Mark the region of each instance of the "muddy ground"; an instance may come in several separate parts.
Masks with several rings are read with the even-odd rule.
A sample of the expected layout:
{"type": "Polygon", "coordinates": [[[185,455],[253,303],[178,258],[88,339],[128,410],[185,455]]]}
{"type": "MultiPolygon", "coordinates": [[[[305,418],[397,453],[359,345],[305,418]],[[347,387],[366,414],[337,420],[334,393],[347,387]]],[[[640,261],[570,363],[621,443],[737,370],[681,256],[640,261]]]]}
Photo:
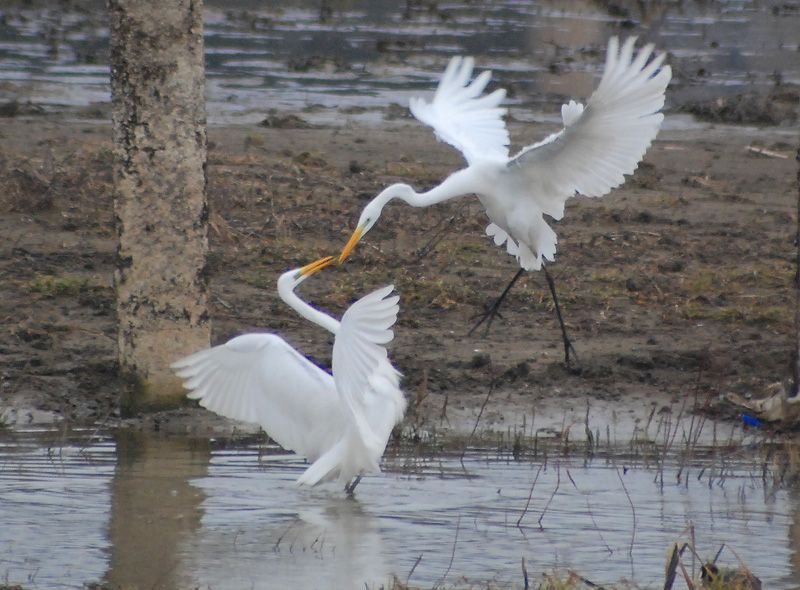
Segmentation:
{"type": "MultiPolygon", "coordinates": [[[[355,297],[393,282],[401,296],[401,311],[391,352],[410,400],[409,424],[448,426],[469,430],[490,391],[481,424],[501,429],[541,415],[564,424],[568,411],[582,415],[587,405],[611,418],[624,413],[674,410],[685,400],[729,413],[718,399],[725,391],[761,395],[771,383],[790,377],[793,325],[794,236],[797,198],[794,130],[779,126],[684,125],[687,115],[672,117],[633,178],[604,199],[573,198],[562,221],[553,224],[559,236],[557,260],[550,267],[579,360],[572,369],[565,367],[560,333],[543,274],[531,272],[518,283],[488,335],[466,335],[475,318],[515,274],[516,262],[483,235],[487,221],[475,197],[419,211],[394,203],[345,265],[325,271],[303,286],[302,295],[338,316],[355,297]]],[[[103,118],[75,121],[75,114],[16,113],[0,119],[0,367],[6,419],[24,422],[52,419],[113,423],[118,417],[113,276],[115,245],[112,204],[110,129],[103,118]]],[[[427,189],[461,164],[455,151],[435,141],[427,128],[408,119],[393,119],[378,127],[310,127],[298,119],[272,119],[272,126],[209,128],[208,189],[211,208],[211,293],[214,344],[251,329],[274,330],[325,367],[330,363],[330,338],[286,309],[275,293],[275,280],[282,271],[341,249],[366,201],[390,182],[403,181],[427,189]]],[[[511,124],[516,146],[553,130],[542,125],[511,124]]]]}

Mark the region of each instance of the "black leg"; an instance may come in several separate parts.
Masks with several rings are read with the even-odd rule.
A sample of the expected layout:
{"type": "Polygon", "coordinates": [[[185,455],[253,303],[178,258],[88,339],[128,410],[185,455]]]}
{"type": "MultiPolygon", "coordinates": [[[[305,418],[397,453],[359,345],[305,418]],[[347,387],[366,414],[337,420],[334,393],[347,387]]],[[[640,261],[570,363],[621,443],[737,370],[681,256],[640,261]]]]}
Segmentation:
{"type": "Polygon", "coordinates": [[[356,487],[361,480],[361,475],[357,475],[351,482],[345,486],[345,491],[348,496],[354,496],[354,491],[356,487]]]}
{"type": "Polygon", "coordinates": [[[468,335],[472,335],[475,330],[488,319],[484,332],[484,336],[488,333],[491,325],[494,319],[499,313],[499,308],[507,295],[513,286],[524,272],[524,268],[520,268],[506,287],[494,303],[489,306],[483,314],[479,314],[480,320],[469,330],[468,335]]]}
{"type": "Polygon", "coordinates": [[[566,366],[570,367],[570,351],[577,361],[577,354],[567,333],[561,312],[555,288],[554,281],[548,271],[546,265],[542,265],[542,270],[543,270],[553,299],[557,316],[560,326],[564,345],[565,361],[566,366]]]}

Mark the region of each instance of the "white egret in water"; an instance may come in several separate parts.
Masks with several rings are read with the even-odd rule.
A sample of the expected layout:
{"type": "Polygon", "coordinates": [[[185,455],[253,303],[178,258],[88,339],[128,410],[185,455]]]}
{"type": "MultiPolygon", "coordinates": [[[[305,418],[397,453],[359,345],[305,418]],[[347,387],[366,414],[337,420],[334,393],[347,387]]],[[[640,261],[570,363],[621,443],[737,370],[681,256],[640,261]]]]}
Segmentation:
{"type": "Polygon", "coordinates": [[[666,87],[671,77],[670,66],[662,66],[664,53],[651,58],[653,45],[646,45],[634,56],[635,38],[629,38],[620,49],[617,37],[609,40],[604,72],[598,86],[585,106],[572,100],[561,108],[563,129],[509,157],[509,135],[502,118],[507,111],[499,106],[505,96],[503,88],[482,96],[492,74],[486,70],[470,82],[474,63],[472,58],[454,57],[446,68],[431,103],[417,97],[410,100],[410,110],[417,119],[433,128],[437,138],[461,150],[469,166],[452,174],[431,190],[419,193],[407,184],[392,184],[364,207],[356,228],[339,258],[341,263],[378,219],[384,206],[392,199],[399,199],[415,207],[427,207],[459,196],[476,193],[490,220],[486,233],[518,260],[521,268],[499,298],[476,327],[488,317],[487,330],[503,299],[524,270],[544,270],[560,319],[567,365],[571,347],[560,313],[553,283],[543,264],[554,260],[557,236],[544,218],[545,214],[556,220],[562,219],[566,200],[576,194],[599,198],[624,182],[626,174],[632,174],[660,129],[666,87]]]}
{"type": "Polygon", "coordinates": [[[379,463],[392,429],[403,417],[406,401],[399,387],[399,374],[390,363],[384,345],[393,339],[392,327],[397,318],[399,296],[391,296],[394,286],[384,287],[358,300],[344,313],[341,322],[309,305],[295,294],[294,289],[309,276],[332,263],[335,257],[328,256],[303,267],[283,273],[278,280],[278,292],[282,300],[303,317],[336,335],[332,355],[332,375],[316,366],[275,334],[251,333],[236,337],[223,344],[193,354],[171,365],[189,390],[188,397],[199,400],[200,405],[225,417],[259,424],[271,438],[284,448],[305,456],[312,463],[298,479],[298,483],[308,485],[336,478],[351,494],[363,474],[380,472],[379,463]]]}

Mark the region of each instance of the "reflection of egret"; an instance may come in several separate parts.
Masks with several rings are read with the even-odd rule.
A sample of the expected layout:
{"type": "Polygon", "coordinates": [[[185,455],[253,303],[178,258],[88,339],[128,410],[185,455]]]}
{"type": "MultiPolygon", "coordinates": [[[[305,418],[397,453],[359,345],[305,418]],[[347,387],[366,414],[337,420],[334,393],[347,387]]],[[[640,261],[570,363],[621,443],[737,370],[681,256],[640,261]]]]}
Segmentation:
{"type": "Polygon", "coordinates": [[[184,586],[201,582],[203,586],[217,589],[254,587],[272,589],[296,587],[332,588],[379,588],[388,581],[390,569],[383,530],[385,523],[356,499],[315,492],[298,495],[294,509],[287,512],[286,498],[289,488],[277,475],[256,471],[230,478],[215,477],[212,464],[211,476],[193,481],[207,497],[203,525],[192,538],[186,539],[180,549],[184,557],[179,573],[188,577],[184,586]],[[247,490],[267,482],[274,493],[253,497],[247,490]],[[244,509],[236,500],[243,496],[248,500],[244,509]]]}
{"type": "Polygon", "coordinates": [[[388,360],[385,345],[394,337],[391,328],[398,314],[398,296],[390,296],[393,286],[384,287],[355,302],[345,313],[341,322],[313,308],[294,293],[294,289],[310,275],[330,264],[335,258],[328,256],[301,268],[284,273],[278,280],[278,292],[283,301],[305,318],[335,334],[332,356],[332,375],[320,369],[274,334],[247,334],[236,337],[224,344],[196,353],[172,364],[190,392],[188,396],[210,410],[229,418],[258,423],[280,446],[306,456],[313,464],[297,479],[300,484],[313,485],[324,480],[336,478],[352,492],[362,474],[380,472],[379,462],[392,429],[402,418],[406,402],[399,388],[399,375],[388,360]]]}
{"type": "Polygon", "coordinates": [[[383,546],[378,519],[364,510],[359,502],[333,498],[324,505],[318,506],[306,506],[298,512],[296,521],[289,534],[295,542],[303,540],[311,546],[317,539],[322,559],[333,558],[330,575],[337,582],[330,587],[341,588],[351,588],[360,587],[367,583],[371,585],[386,581],[387,572],[382,553],[383,546]]]}
{"type": "MultiPolygon", "coordinates": [[[[455,57],[450,61],[431,103],[418,98],[410,100],[410,108],[415,117],[432,127],[438,138],[460,149],[469,166],[454,173],[433,189],[419,194],[406,184],[394,184],[385,189],[364,208],[355,230],[340,256],[340,262],[346,258],[362,236],[371,229],[389,200],[400,199],[414,207],[424,207],[476,192],[491,222],[486,230],[497,245],[505,245],[507,252],[516,257],[521,267],[510,284],[484,317],[491,321],[508,291],[524,270],[543,269],[545,261],[554,261],[557,237],[544,218],[545,214],[557,220],[563,216],[565,201],[576,193],[598,198],[624,182],[624,175],[633,173],[660,128],[666,87],[671,77],[670,66],[660,67],[665,57],[662,53],[648,62],[654,46],[649,44],[633,56],[634,38],[628,39],[620,50],[616,37],[609,41],[603,78],[585,106],[572,101],[562,106],[563,129],[509,157],[509,135],[502,118],[506,110],[498,107],[506,94],[502,89],[482,95],[491,75],[487,70],[471,81],[473,58],[455,57]]],[[[571,347],[562,322],[566,361],[571,347]]],[[[555,299],[554,285],[547,274],[548,282],[555,299]]]]}

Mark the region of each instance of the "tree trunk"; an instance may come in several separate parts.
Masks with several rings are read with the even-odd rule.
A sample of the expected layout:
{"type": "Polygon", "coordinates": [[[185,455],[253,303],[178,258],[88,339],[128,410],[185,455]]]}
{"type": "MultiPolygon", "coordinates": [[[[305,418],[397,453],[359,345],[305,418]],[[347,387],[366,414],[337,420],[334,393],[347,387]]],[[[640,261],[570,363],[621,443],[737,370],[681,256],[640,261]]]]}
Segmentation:
{"type": "Polygon", "coordinates": [[[178,379],[170,372],[169,363],[210,343],[210,325],[207,310],[206,257],[207,253],[206,144],[204,53],[202,18],[203,0],[109,0],[111,80],[115,160],[114,167],[115,210],[119,242],[115,283],[117,296],[119,361],[122,374],[131,378],[129,391],[123,395],[122,408],[124,413],[174,405],[184,396],[178,379]]]}
{"type": "Polygon", "coordinates": [[[799,145],[796,156],[796,161],[798,166],[797,175],[797,188],[798,192],[797,211],[797,228],[795,240],[796,255],[795,296],[795,342],[793,375],[794,379],[790,396],[800,396],[800,147],[799,145]]]}

